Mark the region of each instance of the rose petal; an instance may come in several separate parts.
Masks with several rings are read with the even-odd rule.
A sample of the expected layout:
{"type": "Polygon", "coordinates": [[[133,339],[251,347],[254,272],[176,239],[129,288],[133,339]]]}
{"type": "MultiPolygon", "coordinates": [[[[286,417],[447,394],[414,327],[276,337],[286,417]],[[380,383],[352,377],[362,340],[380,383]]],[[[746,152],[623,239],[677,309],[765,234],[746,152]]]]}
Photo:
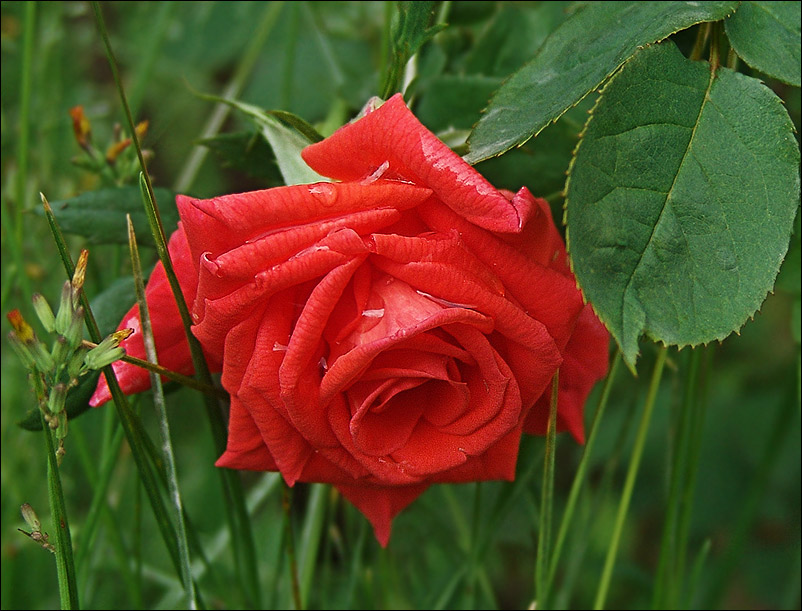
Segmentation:
{"type": "Polygon", "coordinates": [[[276,470],[277,466],[256,425],[247,411],[236,398],[232,397],[229,421],[228,441],[225,453],[216,461],[215,466],[258,471],[269,471],[276,470]]]}
{"type": "Polygon", "coordinates": [[[428,488],[428,484],[413,485],[397,487],[386,487],[361,484],[351,485],[338,484],[337,489],[366,516],[373,526],[375,536],[383,548],[387,546],[390,536],[392,519],[428,488]]]}
{"type": "Polygon", "coordinates": [[[302,155],[307,164],[320,174],[342,181],[359,181],[368,177],[385,164],[389,164],[383,176],[401,178],[429,188],[447,205],[470,222],[489,230],[503,232],[519,232],[528,218],[531,202],[524,197],[510,201],[469,165],[420,123],[406,106],[401,95],[397,94],[384,103],[381,107],[358,120],[341,128],[330,137],[303,150],[302,155]]]}
{"type": "Polygon", "coordinates": [[[204,200],[178,196],[177,205],[189,239],[189,245],[197,262],[205,251],[213,258],[248,241],[258,239],[275,230],[355,213],[360,211],[387,208],[402,210],[414,207],[430,197],[431,191],[422,187],[396,181],[379,180],[369,185],[354,183],[319,183],[311,185],[297,185],[231,195],[204,200]]]}

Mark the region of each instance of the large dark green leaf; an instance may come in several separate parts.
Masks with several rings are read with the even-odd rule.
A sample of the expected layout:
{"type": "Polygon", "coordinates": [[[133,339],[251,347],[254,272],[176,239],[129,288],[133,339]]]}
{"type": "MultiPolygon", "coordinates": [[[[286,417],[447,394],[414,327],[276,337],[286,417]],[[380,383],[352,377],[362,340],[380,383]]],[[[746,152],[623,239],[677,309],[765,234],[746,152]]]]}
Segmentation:
{"type": "Polygon", "coordinates": [[[735,14],[725,22],[726,31],[731,44],[737,53],[746,63],[770,76],[799,87],[802,64],[800,58],[800,3],[780,1],[743,2],[735,14]]]}
{"type": "MultiPolygon", "coordinates": [[[[85,237],[90,244],[128,244],[126,214],[130,214],[137,231],[138,241],[142,244],[152,246],[153,242],[143,205],[141,193],[139,187],[120,187],[89,191],[70,199],[51,202],[51,206],[62,230],[67,233],[77,234],[85,237]]],[[[168,235],[177,227],[178,216],[175,200],[175,193],[165,188],[155,188],[155,192],[165,230],[168,235]]]]}
{"type": "Polygon", "coordinates": [[[661,40],[674,33],[697,23],[722,19],[737,7],[738,2],[719,1],[715,2],[591,2],[580,9],[548,37],[533,60],[516,73],[497,91],[485,113],[469,138],[470,152],[466,158],[471,164],[502,153],[534,136],[604,81],[640,47],[661,40]]]}
{"type": "Polygon", "coordinates": [[[707,63],[687,61],[673,43],[668,42],[641,50],[605,88],[575,155],[567,187],[566,216],[570,254],[579,284],[619,343],[627,363],[634,369],[641,333],[668,345],[695,345],[723,339],[755,313],[770,290],[788,246],[799,197],[799,151],[790,120],[780,100],[758,80],[723,68],[712,74],[707,63]]]}

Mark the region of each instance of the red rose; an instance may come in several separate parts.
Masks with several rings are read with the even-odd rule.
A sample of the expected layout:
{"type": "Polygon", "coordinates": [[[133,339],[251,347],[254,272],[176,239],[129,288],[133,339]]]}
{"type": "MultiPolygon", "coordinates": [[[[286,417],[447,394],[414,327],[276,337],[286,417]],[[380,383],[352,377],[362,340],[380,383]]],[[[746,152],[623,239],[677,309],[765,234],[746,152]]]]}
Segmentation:
{"type": "MultiPolygon", "coordinates": [[[[544,200],[534,198],[524,187],[516,194],[498,191],[417,121],[398,94],[376,110],[302,152],[310,168],[338,182],[293,186],[203,200],[178,196],[181,223],[169,244],[183,289],[193,305],[194,331],[209,357],[222,363],[222,384],[231,396],[228,449],[216,464],[230,469],[279,470],[290,485],[298,481],[331,483],[369,518],[382,545],[388,541],[392,518],[432,483],[514,478],[521,432],[543,433],[546,426],[550,380],[561,367],[557,427],[583,439],[582,406],[592,384],[606,373],[608,334],[582,299],[567,265],[564,246],[544,200]]],[[[192,368],[162,269],[156,268],[147,290],[162,365],[188,374],[192,368]]],[[[147,373],[120,363],[116,367],[126,393],[147,388],[147,373]]],[[[129,353],[144,354],[136,334],[126,342],[129,353]]],[[[103,383],[92,400],[97,404],[110,398],[103,383]]],[[[125,327],[136,321],[136,308],[122,321],[125,327]]]]}

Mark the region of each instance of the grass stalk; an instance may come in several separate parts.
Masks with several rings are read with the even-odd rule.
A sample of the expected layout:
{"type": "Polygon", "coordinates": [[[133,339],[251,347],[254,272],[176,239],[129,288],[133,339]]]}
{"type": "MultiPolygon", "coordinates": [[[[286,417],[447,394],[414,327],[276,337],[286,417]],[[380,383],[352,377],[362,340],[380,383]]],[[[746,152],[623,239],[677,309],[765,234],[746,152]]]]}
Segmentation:
{"type": "Polygon", "coordinates": [[[639,425],[615,522],[594,604],[594,609],[599,610],[604,608],[620,541],[624,526],[648,432],[649,426],[667,355],[667,347],[662,347],[659,351],[654,367],[641,419],[639,425]]]}
{"type": "Polygon", "coordinates": [[[300,590],[298,570],[291,510],[292,502],[292,491],[286,483],[282,481],[282,508],[284,519],[284,527],[285,533],[284,538],[289,565],[293,603],[296,610],[303,610],[303,603],[300,590]]]}
{"type": "Polygon", "coordinates": [[[549,579],[551,536],[553,505],[554,471],[555,464],[556,444],[557,411],[559,384],[559,370],[555,373],[552,383],[549,418],[547,428],[543,475],[538,538],[535,568],[535,596],[540,609],[547,608],[549,593],[549,579]]]}
{"type": "MultiPolygon", "coordinates": [[[[140,420],[131,408],[126,396],[121,389],[113,369],[110,365],[103,369],[116,409],[152,509],[156,522],[176,570],[180,572],[180,565],[178,553],[175,543],[175,534],[160,493],[158,481],[153,471],[145,448],[149,440],[140,420]]],[[[42,196],[45,213],[47,219],[68,278],[72,278],[75,267],[62,234],[48,201],[42,196]]],[[[85,321],[91,338],[96,344],[101,341],[100,333],[86,293],[81,291],[81,299],[85,314],[85,321]]]]}
{"type": "Polygon", "coordinates": [[[600,428],[600,424],[607,406],[610,394],[621,359],[620,350],[616,348],[607,377],[606,377],[597,408],[593,418],[587,440],[572,484],[556,538],[549,568],[548,582],[550,589],[554,581],[562,552],[573,519],[580,493],[583,489],[590,460],[600,428]]]}
{"type": "Polygon", "coordinates": [[[51,430],[44,419],[44,415],[40,413],[48,462],[48,492],[51,514],[53,519],[56,535],[55,553],[56,557],[60,603],[62,609],[80,609],[74,560],[70,530],[57,458],[51,430]]]}
{"type": "Polygon", "coordinates": [[[675,608],[681,588],[681,574],[677,572],[679,540],[678,524],[684,500],[683,490],[690,466],[691,437],[692,433],[691,423],[697,408],[696,400],[698,393],[698,376],[702,354],[701,349],[691,350],[685,381],[682,404],[672,450],[671,476],[668,497],[665,504],[667,508],[661,541],[659,558],[652,603],[652,609],[667,608],[675,608]]]}
{"type": "MultiPolygon", "coordinates": [[[[23,45],[20,94],[19,141],[17,151],[17,170],[15,190],[15,222],[14,231],[17,244],[21,244],[23,235],[23,212],[26,205],[30,128],[31,84],[37,1],[25,2],[23,25],[23,45]]],[[[24,270],[20,268],[19,273],[23,274],[24,270]]]]}
{"type": "MultiPolygon", "coordinates": [[[[160,376],[154,372],[150,372],[150,379],[153,392],[153,399],[157,412],[169,497],[174,509],[173,519],[176,529],[177,541],[182,579],[185,589],[187,606],[191,609],[198,609],[198,603],[192,577],[187,534],[180,491],[163,390],[160,376]]],[[[157,357],[150,316],[145,293],[144,281],[134,228],[129,214],[127,221],[129,246],[138,304],[145,351],[149,361],[157,364],[157,357]]]]}
{"type": "MultiPolygon", "coordinates": [[[[158,253],[180,314],[196,374],[202,383],[208,386],[214,385],[200,345],[191,331],[192,320],[168,252],[167,242],[152,184],[142,153],[141,145],[137,136],[133,119],[120,76],[118,64],[111,45],[100,7],[96,0],[92,4],[98,28],[104,43],[109,63],[125,114],[131,138],[135,148],[141,169],[140,185],[146,193],[145,208],[158,253]]],[[[261,598],[256,561],[256,555],[250,519],[245,506],[245,497],[238,474],[228,469],[219,469],[218,471],[226,501],[224,505],[227,521],[231,528],[237,574],[252,606],[259,607],[261,598]]],[[[211,430],[216,453],[223,454],[226,446],[226,426],[219,406],[213,397],[203,394],[203,400],[211,430]]]]}

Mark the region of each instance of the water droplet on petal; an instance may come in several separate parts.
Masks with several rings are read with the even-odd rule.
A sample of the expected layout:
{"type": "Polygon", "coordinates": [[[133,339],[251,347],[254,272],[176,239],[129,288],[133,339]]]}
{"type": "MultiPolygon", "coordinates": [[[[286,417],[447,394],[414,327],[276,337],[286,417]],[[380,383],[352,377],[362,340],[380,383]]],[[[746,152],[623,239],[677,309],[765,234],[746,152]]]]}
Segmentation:
{"type": "Polygon", "coordinates": [[[285,352],[288,350],[288,346],[286,345],[281,344],[277,341],[276,341],[272,349],[275,352],[285,352]]]}
{"type": "Polygon", "coordinates": [[[335,204],[337,199],[337,189],[332,184],[326,183],[317,183],[309,186],[309,190],[310,194],[314,195],[316,200],[324,206],[329,207],[335,204]]]}
{"type": "Polygon", "coordinates": [[[374,318],[380,318],[384,316],[385,311],[384,307],[379,309],[369,309],[363,310],[362,315],[363,317],[374,318]]]}

